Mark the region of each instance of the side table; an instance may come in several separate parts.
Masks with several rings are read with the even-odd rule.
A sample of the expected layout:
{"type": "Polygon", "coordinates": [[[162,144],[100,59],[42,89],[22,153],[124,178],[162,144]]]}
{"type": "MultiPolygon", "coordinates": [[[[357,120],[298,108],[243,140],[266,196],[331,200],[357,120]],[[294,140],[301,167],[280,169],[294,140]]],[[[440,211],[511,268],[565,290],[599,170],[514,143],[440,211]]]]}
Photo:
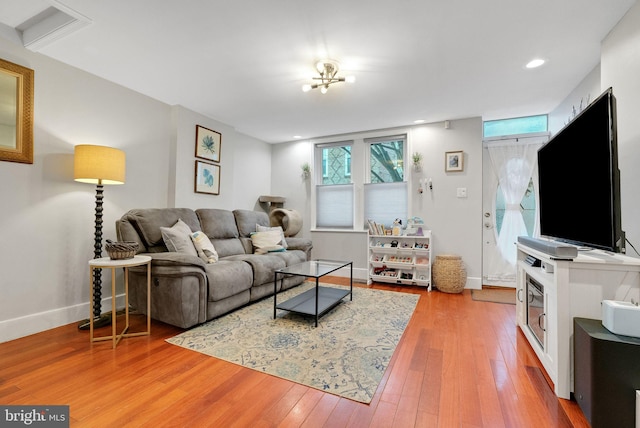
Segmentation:
{"type": "Polygon", "coordinates": [[[129,337],[146,335],[150,335],[151,318],[150,317],[150,308],[151,260],[150,256],[137,255],[130,259],[114,260],[108,257],[89,260],[89,272],[91,285],[90,296],[91,294],[90,307],[90,340],[92,343],[96,341],[112,340],[112,346],[114,349],[123,337],[129,337]],[[93,273],[93,269],[100,269],[111,268],[112,308],[112,334],[108,336],[94,337],[93,308],[94,304],[93,295],[94,286],[93,273]],[[147,265],[147,330],[142,332],[128,333],[129,325],[129,298],[128,275],[128,267],[147,265]],[[116,268],[124,268],[125,302],[125,326],[120,335],[116,333],[116,268]]]}

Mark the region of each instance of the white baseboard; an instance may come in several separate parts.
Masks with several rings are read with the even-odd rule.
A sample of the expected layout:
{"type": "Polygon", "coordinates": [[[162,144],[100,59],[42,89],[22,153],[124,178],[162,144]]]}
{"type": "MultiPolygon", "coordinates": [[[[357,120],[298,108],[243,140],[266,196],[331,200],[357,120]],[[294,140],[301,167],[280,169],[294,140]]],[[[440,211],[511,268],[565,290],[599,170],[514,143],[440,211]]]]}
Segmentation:
{"type": "Polygon", "coordinates": [[[475,289],[479,290],[482,289],[482,282],[481,278],[477,277],[468,277],[467,280],[465,287],[467,289],[475,289]]]}
{"type": "MultiPolygon", "coordinates": [[[[33,314],[8,320],[0,321],[0,343],[5,342],[48,330],[54,328],[87,319],[90,313],[89,306],[89,302],[85,303],[52,310],[33,314]]],[[[111,296],[102,300],[102,313],[111,311],[111,296]]],[[[116,295],[116,307],[124,307],[124,294],[116,295]]]]}
{"type": "MultiPolygon", "coordinates": [[[[353,267],[353,280],[356,282],[367,282],[368,276],[368,272],[366,268],[357,268],[353,267]]],[[[350,267],[345,267],[329,274],[333,276],[343,277],[350,278],[350,267]]]]}

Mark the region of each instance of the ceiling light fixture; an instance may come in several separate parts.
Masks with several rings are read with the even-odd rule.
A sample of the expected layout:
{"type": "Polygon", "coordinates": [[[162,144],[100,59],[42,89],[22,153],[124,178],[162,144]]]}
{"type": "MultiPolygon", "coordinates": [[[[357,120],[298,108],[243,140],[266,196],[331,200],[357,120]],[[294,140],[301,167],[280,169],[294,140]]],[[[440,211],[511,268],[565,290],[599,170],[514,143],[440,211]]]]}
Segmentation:
{"type": "Polygon", "coordinates": [[[346,82],[351,83],[355,82],[355,76],[339,77],[336,76],[339,69],[339,65],[336,61],[328,60],[323,60],[316,63],[316,68],[321,77],[313,77],[312,79],[318,83],[303,85],[302,90],[305,92],[319,88],[322,94],[326,94],[330,85],[340,82],[346,82]]]}
{"type": "Polygon", "coordinates": [[[545,62],[545,60],[543,59],[535,59],[526,64],[526,68],[530,69],[532,68],[536,68],[542,66],[545,62]]]}

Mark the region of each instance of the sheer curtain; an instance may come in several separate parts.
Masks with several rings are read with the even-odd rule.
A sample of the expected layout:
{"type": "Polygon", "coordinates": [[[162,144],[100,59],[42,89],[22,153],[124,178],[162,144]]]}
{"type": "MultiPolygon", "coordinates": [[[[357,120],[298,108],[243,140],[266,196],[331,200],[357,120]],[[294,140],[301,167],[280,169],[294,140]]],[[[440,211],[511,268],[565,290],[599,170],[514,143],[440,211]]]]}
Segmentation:
{"type": "Polygon", "coordinates": [[[520,203],[528,186],[535,165],[538,149],[547,138],[533,139],[528,141],[514,140],[502,142],[494,142],[487,145],[492,166],[504,195],[506,207],[501,229],[498,236],[497,246],[503,259],[510,266],[510,275],[515,275],[514,268],[516,264],[517,254],[515,243],[519,235],[527,235],[526,227],[520,209],[520,203]]]}

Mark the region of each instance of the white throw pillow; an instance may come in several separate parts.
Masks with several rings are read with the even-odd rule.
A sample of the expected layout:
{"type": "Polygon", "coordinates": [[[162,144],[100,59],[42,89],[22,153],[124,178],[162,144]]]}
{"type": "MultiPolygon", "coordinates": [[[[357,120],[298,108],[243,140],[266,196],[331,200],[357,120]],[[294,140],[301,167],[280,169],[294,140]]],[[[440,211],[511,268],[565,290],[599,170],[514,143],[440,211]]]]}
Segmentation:
{"type": "Polygon", "coordinates": [[[262,232],[276,230],[280,232],[281,236],[281,242],[277,243],[280,245],[284,248],[288,248],[288,247],[284,234],[284,232],[281,226],[270,227],[257,224],[256,227],[256,231],[258,232],[262,232]]]}
{"type": "Polygon", "coordinates": [[[171,228],[167,227],[160,227],[163,240],[169,251],[184,253],[195,256],[199,256],[190,237],[192,232],[190,228],[186,223],[179,219],[171,228]]]}
{"type": "Polygon", "coordinates": [[[285,251],[284,247],[280,245],[281,239],[281,233],[276,230],[269,230],[271,231],[256,232],[251,234],[252,243],[256,254],[265,254],[271,252],[278,252],[285,251]]]}
{"type": "Polygon", "coordinates": [[[200,231],[197,231],[191,234],[191,239],[197,251],[199,257],[203,260],[208,263],[214,263],[218,261],[218,254],[210,240],[207,235],[200,231]]]}

